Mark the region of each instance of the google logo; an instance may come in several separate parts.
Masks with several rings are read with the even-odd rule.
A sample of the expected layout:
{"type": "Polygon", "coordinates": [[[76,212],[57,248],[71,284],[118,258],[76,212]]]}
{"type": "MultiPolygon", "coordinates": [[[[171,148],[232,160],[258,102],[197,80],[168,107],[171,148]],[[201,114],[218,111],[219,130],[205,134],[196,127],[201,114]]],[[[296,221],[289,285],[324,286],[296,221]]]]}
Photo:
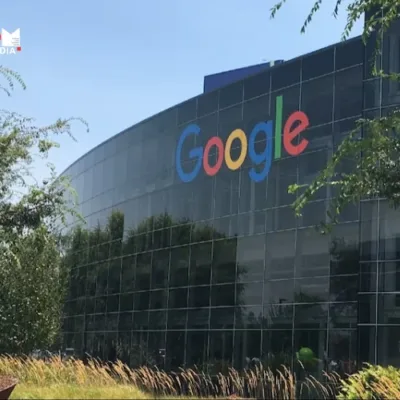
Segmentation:
{"type": "Polygon", "coordinates": [[[187,137],[191,135],[200,135],[201,131],[200,127],[196,124],[191,124],[184,129],[178,141],[176,151],[176,166],[177,172],[181,180],[187,183],[193,181],[199,173],[202,166],[207,176],[213,176],[217,174],[221,168],[224,161],[229,170],[235,171],[240,168],[248,155],[253,163],[258,166],[264,163],[264,166],[261,171],[254,168],[250,168],[249,173],[250,178],[255,182],[259,182],[266,178],[270,170],[273,158],[276,160],[281,158],[282,148],[282,138],[284,147],[287,153],[292,156],[300,155],[307,147],[309,141],[303,137],[297,144],[295,141],[299,134],[309,126],[309,120],[306,114],[301,111],[295,111],[288,117],[284,125],[282,120],[283,96],[276,97],[276,106],[275,125],[272,120],[257,123],[252,130],[248,138],[245,132],[241,129],[236,129],[231,132],[226,141],[225,146],[220,137],[216,136],[211,137],[203,148],[201,146],[193,148],[189,153],[189,158],[196,161],[194,167],[191,172],[184,172],[181,161],[182,147],[187,137]],[[256,138],[260,134],[264,134],[266,138],[266,146],[263,152],[257,153],[255,149],[256,138]],[[239,157],[234,160],[231,155],[232,146],[235,140],[240,142],[241,149],[239,157]],[[217,159],[214,166],[209,164],[209,154],[214,145],[217,149],[217,159]],[[273,153],[273,138],[274,140],[274,156],[273,153]]]}

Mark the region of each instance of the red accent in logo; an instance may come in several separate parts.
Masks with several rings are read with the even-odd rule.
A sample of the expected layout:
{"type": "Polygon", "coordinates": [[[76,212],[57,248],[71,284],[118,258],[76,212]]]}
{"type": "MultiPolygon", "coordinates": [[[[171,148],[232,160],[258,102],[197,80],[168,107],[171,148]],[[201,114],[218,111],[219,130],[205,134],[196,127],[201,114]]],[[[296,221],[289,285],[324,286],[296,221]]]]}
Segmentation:
{"type": "Polygon", "coordinates": [[[21,51],[21,47],[17,47],[17,51],[21,51]]]}
{"type": "Polygon", "coordinates": [[[216,175],[216,174],[221,168],[224,157],[224,146],[222,141],[220,137],[214,136],[207,143],[204,149],[203,158],[203,166],[205,171],[207,175],[212,176],[216,175]],[[210,166],[208,161],[210,151],[212,146],[216,146],[218,151],[216,155],[217,159],[215,166],[210,166]]]}

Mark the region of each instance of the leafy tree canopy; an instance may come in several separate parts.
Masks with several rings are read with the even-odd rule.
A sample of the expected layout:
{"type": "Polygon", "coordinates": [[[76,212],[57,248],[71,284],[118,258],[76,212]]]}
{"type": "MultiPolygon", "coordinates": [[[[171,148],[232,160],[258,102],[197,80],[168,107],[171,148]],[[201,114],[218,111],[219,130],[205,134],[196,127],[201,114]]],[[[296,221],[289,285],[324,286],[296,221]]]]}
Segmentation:
{"type": "MultiPolygon", "coordinates": [[[[59,119],[55,123],[45,126],[37,126],[34,120],[7,110],[0,110],[0,328],[0,353],[14,353],[27,352],[37,347],[46,347],[53,343],[58,334],[66,279],[65,273],[61,268],[61,259],[56,230],[69,211],[73,212],[73,204],[66,204],[65,191],[68,187],[66,180],[56,178],[53,167],[49,165],[50,177],[42,182],[36,182],[30,170],[37,158],[45,158],[51,149],[58,145],[52,140],[55,135],[66,134],[71,136],[71,124],[74,119],[59,119]]],[[[5,80],[6,84],[0,87],[7,95],[11,95],[15,83],[19,83],[25,90],[25,85],[20,76],[11,70],[0,66],[0,74],[5,80]]]]}
{"type": "MultiPolygon", "coordinates": [[[[329,223],[324,226],[329,229],[332,223],[336,222],[339,215],[346,206],[366,198],[387,198],[392,207],[398,207],[400,200],[400,123],[399,112],[395,111],[387,115],[371,119],[362,119],[358,121],[355,129],[341,144],[332,157],[325,168],[311,184],[305,185],[294,184],[289,187],[289,193],[299,193],[293,205],[297,215],[301,215],[302,209],[313,197],[317,191],[326,186],[331,186],[335,195],[331,202],[328,212],[329,223]],[[354,168],[349,172],[345,173],[341,172],[340,165],[351,158],[354,168]]],[[[335,18],[344,7],[347,14],[347,22],[342,35],[343,40],[348,38],[356,21],[366,14],[362,38],[365,44],[370,40],[375,41],[375,52],[371,66],[373,75],[381,79],[400,80],[400,75],[389,71],[384,71],[380,63],[382,52],[382,39],[385,33],[399,18],[400,0],[354,0],[347,2],[336,0],[333,4],[333,14],[335,18]]],[[[323,3],[329,0],[316,0],[301,27],[301,32],[304,33],[323,3]]],[[[278,10],[289,0],[281,0],[271,9],[271,17],[275,17],[278,10]]]]}

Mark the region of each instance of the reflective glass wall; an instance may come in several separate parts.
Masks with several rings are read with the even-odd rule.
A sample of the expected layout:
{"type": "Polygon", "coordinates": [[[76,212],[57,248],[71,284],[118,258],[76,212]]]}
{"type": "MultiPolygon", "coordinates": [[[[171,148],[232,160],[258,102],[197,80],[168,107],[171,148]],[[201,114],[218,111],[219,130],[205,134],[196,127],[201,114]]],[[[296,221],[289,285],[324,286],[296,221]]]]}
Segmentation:
{"type": "MultiPolygon", "coordinates": [[[[361,232],[360,255],[359,318],[359,352],[361,360],[386,365],[400,366],[400,304],[399,300],[400,290],[400,227],[399,212],[390,208],[384,199],[378,199],[361,202],[361,232]]],[[[400,87],[398,82],[372,77],[370,65],[373,59],[375,39],[373,36],[366,49],[365,62],[364,105],[364,117],[383,117],[398,107],[400,103],[400,87]]],[[[377,61],[378,67],[390,73],[400,73],[400,24],[398,20],[385,35],[381,45],[382,56],[377,61]]]]}
{"type": "MultiPolygon", "coordinates": [[[[387,350],[400,339],[400,320],[396,323],[398,269],[396,247],[396,217],[383,201],[369,201],[350,207],[342,214],[340,224],[328,235],[319,234],[313,226],[324,219],[329,199],[336,194],[325,188],[318,193],[300,218],[296,218],[290,206],[294,199],[287,189],[291,183],[310,183],[366,109],[381,110],[382,105],[373,103],[380,95],[375,90],[381,86],[366,76],[364,59],[367,54],[359,37],[291,61],[213,92],[199,96],[161,113],[117,135],[81,158],[66,171],[79,195],[81,213],[88,223],[79,229],[75,220],[70,220],[70,241],[67,259],[72,271],[64,328],[64,345],[109,360],[119,358],[133,366],[148,364],[168,369],[196,365],[213,373],[226,370],[230,366],[242,369],[254,357],[269,365],[292,364],[296,352],[302,347],[310,347],[319,361],[318,370],[329,369],[335,362],[337,371],[350,372],[360,359],[394,363],[395,352],[387,350]],[[202,167],[194,181],[183,183],[177,172],[176,149],[179,138],[188,125],[194,123],[201,127],[200,135],[190,135],[182,146],[181,161],[184,172],[192,171],[197,165],[190,151],[217,135],[225,143],[232,130],[241,129],[248,135],[259,121],[276,120],[278,96],[283,97],[282,118],[284,122],[295,110],[302,110],[309,118],[309,128],[293,140],[308,140],[304,153],[293,157],[282,147],[281,158],[273,161],[267,178],[255,183],[248,171],[263,168],[263,162],[254,166],[248,156],[238,170],[231,171],[224,162],[216,176],[208,176],[202,167]]],[[[265,135],[258,135],[252,146],[255,154],[263,154],[267,146],[265,135]]],[[[241,155],[240,140],[232,142],[231,157],[236,160],[241,155]]],[[[215,145],[208,154],[209,165],[215,165],[219,159],[215,145]]],[[[338,172],[350,171],[353,160],[345,160],[338,172]]]]}

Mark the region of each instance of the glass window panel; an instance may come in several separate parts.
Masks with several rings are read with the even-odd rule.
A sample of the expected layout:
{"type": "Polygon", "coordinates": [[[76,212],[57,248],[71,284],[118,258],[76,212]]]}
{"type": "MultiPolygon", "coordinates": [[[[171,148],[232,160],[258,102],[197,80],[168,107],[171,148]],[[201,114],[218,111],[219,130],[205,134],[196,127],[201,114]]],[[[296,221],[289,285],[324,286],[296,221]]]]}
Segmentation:
{"type": "Polygon", "coordinates": [[[243,99],[243,81],[239,81],[234,83],[233,83],[224,87],[220,89],[219,100],[219,108],[222,109],[238,103],[241,103],[243,99]]]}
{"type": "Polygon", "coordinates": [[[146,253],[137,255],[136,272],[136,288],[140,290],[145,290],[150,288],[151,268],[151,253],[146,253]]]}
{"type": "Polygon", "coordinates": [[[294,310],[294,305],[272,304],[263,307],[263,320],[264,328],[275,329],[292,329],[293,324],[294,310]]]}
{"type": "Polygon", "coordinates": [[[300,80],[300,76],[301,62],[299,59],[294,61],[290,61],[280,66],[277,66],[271,70],[272,80],[272,86],[271,90],[274,91],[298,83],[300,80]]]}
{"type": "Polygon", "coordinates": [[[400,353],[399,344],[400,330],[400,326],[383,326],[379,327],[378,326],[377,345],[378,361],[379,365],[386,366],[393,366],[397,368],[400,366],[400,353]]]}
{"type": "Polygon", "coordinates": [[[252,76],[244,80],[244,99],[246,100],[252,98],[257,97],[269,92],[270,88],[270,73],[269,71],[263,72],[252,76]]]}
{"type": "Polygon", "coordinates": [[[310,277],[302,279],[295,279],[295,292],[294,301],[297,303],[319,303],[329,301],[329,277],[310,277]]]}
{"type": "Polygon", "coordinates": [[[292,229],[296,227],[297,221],[294,210],[290,205],[285,207],[281,207],[269,210],[267,210],[266,221],[266,228],[267,232],[292,229]]]}
{"type": "Polygon", "coordinates": [[[304,56],[302,62],[302,79],[303,81],[333,72],[334,68],[334,47],[332,47],[304,56]]]}
{"type": "Polygon", "coordinates": [[[311,127],[328,123],[332,121],[333,113],[332,115],[333,107],[333,86],[334,82],[332,74],[303,83],[301,95],[301,110],[307,114],[311,127]]]}
{"type": "Polygon", "coordinates": [[[293,349],[293,331],[290,329],[286,329],[284,330],[264,330],[262,333],[262,350],[263,358],[267,360],[267,365],[272,368],[275,368],[282,365],[289,367],[292,365],[293,349]]]}
{"type": "Polygon", "coordinates": [[[292,303],[294,300],[294,279],[282,279],[280,280],[269,280],[264,283],[264,304],[277,304],[292,303]]]}
{"type": "Polygon", "coordinates": [[[235,306],[235,284],[227,284],[225,285],[215,285],[211,286],[211,306],[235,306]]]}
{"type": "Polygon", "coordinates": [[[232,365],[233,345],[233,331],[210,331],[209,352],[209,360],[213,367],[211,374],[226,373],[229,371],[229,367],[232,365]]]}
{"type": "Polygon", "coordinates": [[[166,328],[166,310],[161,310],[163,311],[150,311],[149,314],[149,329],[154,330],[165,330],[166,328]]]}
{"type": "Polygon", "coordinates": [[[189,290],[189,307],[209,307],[210,303],[210,287],[208,286],[198,286],[194,287],[190,287],[189,290]]]}
{"type": "MultiPolygon", "coordinates": [[[[336,69],[337,70],[359,64],[363,62],[364,48],[363,42],[358,38],[356,38],[336,45],[336,57],[335,61],[336,69]]],[[[373,38],[371,41],[373,42],[373,38]]]]}
{"type": "Polygon", "coordinates": [[[152,272],[151,276],[152,282],[152,288],[161,288],[166,287],[168,278],[169,268],[169,251],[165,250],[160,251],[153,252],[152,263],[152,272]]]}
{"type": "Polygon", "coordinates": [[[378,298],[377,323],[380,324],[385,324],[400,325],[400,318],[397,309],[400,305],[400,301],[399,300],[400,294],[396,293],[385,293],[381,294],[378,294],[378,298]]]}
{"type": "Polygon", "coordinates": [[[189,250],[190,250],[189,246],[185,246],[187,247],[175,248],[171,250],[171,256],[170,279],[170,287],[188,286],[189,259],[189,250]]]}
{"type": "Polygon", "coordinates": [[[187,331],[186,354],[186,364],[188,367],[201,366],[206,364],[208,360],[208,339],[209,331],[187,331]]]}
{"type": "Polygon", "coordinates": [[[331,362],[329,366],[329,371],[339,373],[340,375],[356,373],[357,347],[357,330],[353,329],[333,329],[329,331],[328,342],[328,358],[334,361],[334,363],[331,362]]]}
{"type": "Polygon", "coordinates": [[[181,331],[176,332],[167,332],[166,349],[166,365],[168,369],[174,370],[178,371],[178,370],[184,363],[184,346],[182,346],[182,343],[185,343],[185,332],[181,331]]]}
{"type": "Polygon", "coordinates": [[[237,283],[236,288],[236,305],[241,305],[245,306],[250,305],[261,305],[263,298],[263,282],[254,282],[250,283],[237,283]]]}
{"type": "Polygon", "coordinates": [[[127,294],[121,294],[120,297],[120,311],[132,311],[133,309],[133,307],[134,295],[131,293],[127,294]]]}
{"type": "Polygon", "coordinates": [[[376,324],[377,320],[376,307],[377,309],[377,296],[374,294],[358,294],[359,311],[358,318],[359,318],[358,322],[362,324],[376,324]]]}
{"type": "Polygon", "coordinates": [[[218,129],[218,114],[219,113],[215,112],[211,114],[198,119],[197,123],[201,130],[201,134],[195,137],[195,141],[196,145],[204,146],[208,140],[212,137],[217,135],[218,129]]]}
{"type": "Polygon", "coordinates": [[[357,327],[358,319],[358,306],[357,302],[341,302],[339,303],[331,303],[330,306],[329,319],[331,326],[335,328],[335,329],[342,328],[344,329],[353,328],[353,329],[357,327]]]}
{"type": "Polygon", "coordinates": [[[331,301],[356,301],[357,297],[359,282],[359,275],[337,275],[335,276],[331,276],[330,283],[330,295],[331,301]]]}
{"type": "Polygon", "coordinates": [[[311,126],[299,135],[299,140],[305,139],[308,140],[308,144],[306,148],[302,154],[299,158],[299,163],[301,158],[306,157],[307,153],[316,151],[317,150],[329,150],[333,148],[333,128],[331,123],[327,124],[316,127],[311,126]]]}
{"type": "Polygon", "coordinates": [[[234,307],[220,307],[216,308],[211,308],[210,329],[233,329],[234,323],[234,307]]]}
{"type": "Polygon", "coordinates": [[[377,291],[378,283],[378,262],[368,263],[360,263],[360,278],[359,288],[360,292],[373,292],[377,291]]]}
{"type": "MultiPolygon", "coordinates": [[[[324,360],[326,356],[327,336],[327,331],[324,329],[303,329],[302,328],[294,330],[294,351],[297,352],[303,347],[308,347],[313,351],[315,358],[320,360],[324,360]]],[[[317,370],[316,374],[322,374],[323,365],[324,364],[320,363],[313,367],[317,370]]]]}
{"type": "Polygon", "coordinates": [[[242,103],[220,111],[219,114],[218,135],[224,142],[233,130],[242,127],[242,111],[243,105],[242,103]]]}
{"type": "Polygon", "coordinates": [[[371,273],[378,271],[379,275],[379,280],[378,287],[380,292],[400,292],[400,262],[396,261],[397,262],[386,262],[377,264],[375,263],[370,265],[371,273]]]}
{"type": "Polygon", "coordinates": [[[359,274],[359,262],[360,258],[359,253],[359,232],[360,228],[358,223],[339,224],[335,226],[331,234],[332,239],[330,252],[331,254],[331,275],[354,274],[359,274]]]}
{"type": "Polygon", "coordinates": [[[188,310],[188,320],[187,329],[194,329],[198,330],[203,329],[208,329],[209,325],[209,317],[210,309],[208,308],[203,308],[201,309],[192,309],[188,310]]]}
{"type": "Polygon", "coordinates": [[[165,290],[154,290],[149,292],[150,294],[150,309],[154,310],[163,309],[167,307],[167,291],[165,290]]]}
{"type": "Polygon", "coordinates": [[[264,262],[265,254],[264,243],[265,241],[264,236],[254,236],[243,238],[239,238],[237,244],[237,255],[236,257],[238,265],[238,275],[237,279],[244,282],[247,281],[262,281],[264,274],[264,262]]]}
{"type": "Polygon", "coordinates": [[[195,98],[185,102],[178,106],[178,125],[180,125],[188,122],[195,119],[196,118],[197,108],[197,98],[195,98]]]}
{"type": "MultiPolygon", "coordinates": [[[[295,85],[284,89],[272,94],[271,99],[271,110],[270,115],[271,119],[276,120],[276,106],[278,101],[278,97],[281,96],[283,101],[282,106],[282,119],[283,125],[290,115],[294,112],[300,110],[300,83],[295,85]]],[[[287,154],[284,146],[282,142],[282,154],[287,154]]],[[[282,133],[283,131],[284,125],[282,127],[282,133]]]]}
{"type": "Polygon", "coordinates": [[[257,364],[253,359],[261,360],[261,331],[247,330],[239,330],[235,332],[234,364],[234,368],[239,369],[248,368],[252,366],[257,364]]]}
{"type": "Polygon", "coordinates": [[[299,230],[297,235],[296,252],[296,277],[300,277],[304,278],[308,277],[323,276],[329,275],[330,265],[330,257],[329,253],[330,239],[328,235],[323,235],[321,234],[313,228],[309,228],[304,230],[299,230]]]}
{"type": "Polygon", "coordinates": [[[335,114],[334,119],[342,119],[354,116],[360,115],[362,110],[362,88],[363,84],[362,67],[360,66],[341,71],[336,73],[335,78],[335,101],[334,106],[335,114]]]}
{"type": "Polygon", "coordinates": [[[360,234],[361,236],[360,240],[361,254],[361,259],[364,261],[375,260],[377,259],[378,239],[377,220],[373,220],[371,221],[362,221],[361,224],[360,234]]]}
{"type": "Polygon", "coordinates": [[[187,307],[188,297],[188,288],[179,288],[177,289],[170,289],[169,292],[168,308],[177,308],[175,309],[181,308],[185,308],[187,307]]]}
{"type": "Polygon", "coordinates": [[[263,320],[263,306],[256,306],[236,307],[236,316],[235,320],[236,328],[256,329],[261,329],[263,320]]]}
{"type": "Polygon", "coordinates": [[[328,304],[311,304],[299,304],[294,307],[295,311],[295,315],[294,322],[296,329],[326,329],[328,320],[328,304]]]}
{"type": "Polygon", "coordinates": [[[295,231],[286,231],[288,232],[283,232],[268,234],[266,236],[266,273],[265,275],[266,279],[289,279],[294,277],[295,251],[295,231]]]}
{"type": "Polygon", "coordinates": [[[375,355],[375,351],[376,347],[375,345],[377,336],[376,335],[376,327],[368,326],[360,326],[358,329],[359,334],[358,339],[358,358],[361,363],[365,362],[373,364],[376,364],[377,362],[375,355]]]}
{"type": "Polygon", "coordinates": [[[212,268],[212,283],[223,283],[234,282],[236,279],[236,264],[237,242],[236,238],[229,240],[221,240],[214,243],[213,259],[212,268]]]}
{"type": "Polygon", "coordinates": [[[380,211],[379,234],[380,238],[379,247],[380,253],[379,258],[389,260],[400,259],[400,252],[399,248],[400,242],[400,226],[399,228],[400,216],[398,211],[390,207],[387,202],[380,202],[380,206],[379,213],[380,211]]]}
{"type": "Polygon", "coordinates": [[[376,108],[380,106],[381,100],[381,80],[379,79],[373,79],[364,82],[364,108],[367,109],[376,108]]]}
{"type": "MultiPolygon", "coordinates": [[[[168,310],[168,329],[185,329],[186,325],[187,315],[187,310],[168,310]]],[[[183,342],[182,341],[181,346],[183,348],[182,344],[183,342]]]]}
{"type": "Polygon", "coordinates": [[[203,96],[198,97],[198,103],[197,116],[200,117],[211,113],[216,111],[218,108],[218,96],[219,92],[217,90],[212,92],[201,95],[203,96]]]}
{"type": "Polygon", "coordinates": [[[212,243],[206,243],[204,244],[199,244],[191,246],[190,267],[190,283],[197,285],[206,284],[210,284],[211,275],[212,243]]]}
{"type": "Polygon", "coordinates": [[[147,291],[143,292],[136,292],[134,295],[134,310],[136,311],[147,310],[149,307],[149,292],[147,291]]]}

